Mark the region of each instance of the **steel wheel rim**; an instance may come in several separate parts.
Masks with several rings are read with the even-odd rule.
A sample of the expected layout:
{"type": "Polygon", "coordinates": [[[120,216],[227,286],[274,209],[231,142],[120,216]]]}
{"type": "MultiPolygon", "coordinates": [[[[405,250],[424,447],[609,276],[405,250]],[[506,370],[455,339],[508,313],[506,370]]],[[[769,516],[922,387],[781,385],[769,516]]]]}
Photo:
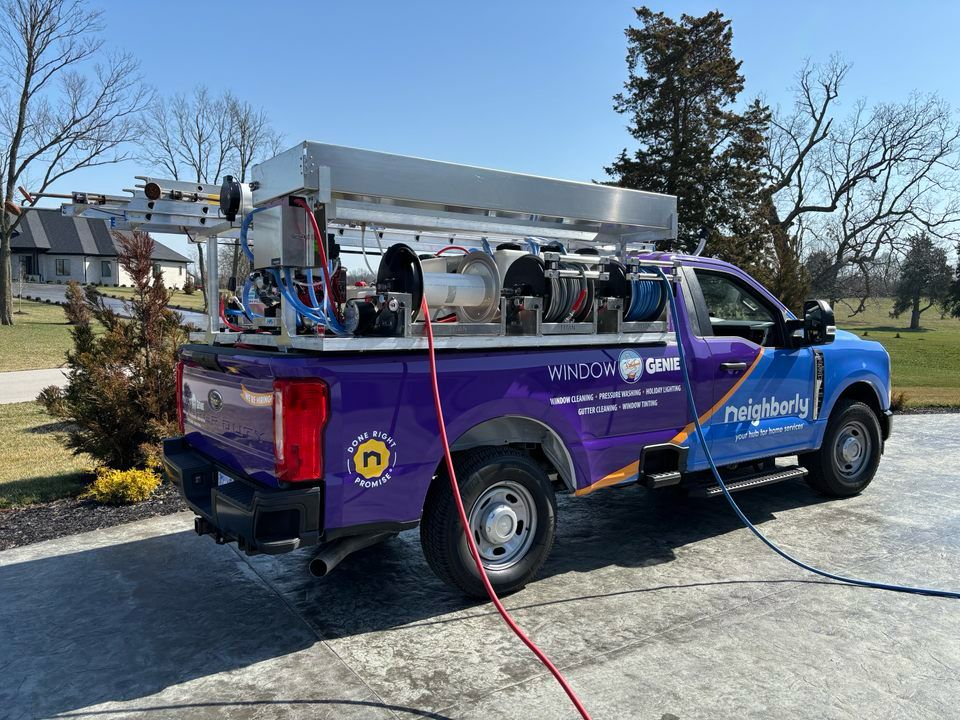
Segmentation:
{"type": "Polygon", "coordinates": [[[537,525],[536,505],[530,492],[518,482],[506,480],[497,483],[484,491],[474,504],[469,516],[469,525],[484,565],[489,570],[505,570],[515,565],[523,559],[532,545],[537,525]]]}
{"type": "Polygon", "coordinates": [[[846,480],[855,480],[866,465],[872,449],[872,441],[865,425],[859,421],[850,421],[842,427],[834,444],[834,461],[839,474],[846,480]]]}

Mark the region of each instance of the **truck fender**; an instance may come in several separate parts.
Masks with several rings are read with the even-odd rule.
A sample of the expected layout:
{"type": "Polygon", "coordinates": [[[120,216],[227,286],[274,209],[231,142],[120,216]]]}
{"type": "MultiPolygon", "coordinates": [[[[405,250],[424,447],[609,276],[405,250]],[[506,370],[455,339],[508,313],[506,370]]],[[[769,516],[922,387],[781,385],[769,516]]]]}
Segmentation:
{"type": "MultiPolygon", "coordinates": [[[[567,488],[572,491],[576,489],[577,468],[588,468],[588,460],[578,433],[571,427],[557,427],[556,416],[548,419],[542,417],[544,408],[543,403],[510,398],[509,412],[502,401],[476,406],[469,411],[462,413],[447,428],[453,452],[476,447],[517,443],[535,443],[540,445],[567,488]]],[[[442,445],[438,441],[431,444],[431,451],[437,459],[438,471],[444,462],[442,445]]]]}
{"type": "Polygon", "coordinates": [[[456,451],[483,446],[506,445],[512,443],[535,443],[541,446],[545,455],[555,469],[569,491],[575,490],[575,480],[576,474],[571,455],[566,445],[555,431],[542,421],[523,416],[511,415],[487,420],[471,428],[458,438],[451,448],[456,451]]]}
{"type": "MultiPolygon", "coordinates": [[[[862,402],[870,407],[874,412],[881,427],[883,439],[889,437],[889,416],[885,413],[889,406],[889,398],[885,398],[885,386],[876,375],[867,371],[862,371],[848,377],[844,383],[825,402],[820,414],[820,419],[827,420],[835,407],[842,399],[853,399],[862,402]]],[[[817,447],[821,444],[826,427],[826,422],[824,422],[817,441],[817,447]]]]}

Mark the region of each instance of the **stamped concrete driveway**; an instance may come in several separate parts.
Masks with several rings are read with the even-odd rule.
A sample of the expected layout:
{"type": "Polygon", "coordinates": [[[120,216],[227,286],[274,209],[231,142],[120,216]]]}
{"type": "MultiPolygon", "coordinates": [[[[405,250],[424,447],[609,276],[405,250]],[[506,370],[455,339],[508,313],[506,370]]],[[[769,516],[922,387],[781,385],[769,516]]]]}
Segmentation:
{"type": "MultiPolygon", "coordinates": [[[[574,718],[564,694],[486,605],[468,603],[433,578],[420,555],[415,531],[354,556],[323,581],[306,576],[308,552],[251,560],[192,533],[190,515],[182,514],[0,552],[0,714],[5,717],[176,718],[574,718]]],[[[855,588],[817,581],[774,556],[740,526],[723,500],[686,500],[631,488],[578,499],[561,498],[557,544],[541,579],[506,601],[520,622],[562,668],[596,718],[954,718],[960,703],[960,602],[855,588]]],[[[740,495],[744,509],[770,536],[807,560],[864,577],[960,588],[960,415],[899,417],[880,474],[864,496],[842,501],[820,502],[801,482],[763,488],[740,495]]]]}

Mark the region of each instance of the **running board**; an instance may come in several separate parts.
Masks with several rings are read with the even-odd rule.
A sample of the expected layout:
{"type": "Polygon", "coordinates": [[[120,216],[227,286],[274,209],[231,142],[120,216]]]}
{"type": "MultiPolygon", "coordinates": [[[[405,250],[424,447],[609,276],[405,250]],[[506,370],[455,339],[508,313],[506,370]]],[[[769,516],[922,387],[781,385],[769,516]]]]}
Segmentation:
{"type": "Polygon", "coordinates": [[[679,485],[682,479],[681,473],[677,471],[667,471],[656,473],[648,473],[643,475],[641,481],[642,485],[649,489],[659,489],[665,487],[679,485]]]}
{"type": "MultiPolygon", "coordinates": [[[[724,483],[730,493],[773,484],[806,476],[808,472],[806,468],[797,466],[777,470],[776,472],[756,475],[724,483]]],[[[689,489],[689,496],[694,497],[715,497],[723,494],[722,488],[717,484],[705,485],[694,486],[689,489]]]]}

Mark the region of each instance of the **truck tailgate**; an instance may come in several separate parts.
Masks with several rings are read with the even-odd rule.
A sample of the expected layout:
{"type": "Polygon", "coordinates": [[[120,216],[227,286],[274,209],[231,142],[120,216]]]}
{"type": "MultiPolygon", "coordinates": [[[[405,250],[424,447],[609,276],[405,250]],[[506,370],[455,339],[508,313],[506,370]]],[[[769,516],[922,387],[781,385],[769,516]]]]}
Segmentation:
{"type": "Polygon", "coordinates": [[[233,362],[197,364],[191,361],[188,354],[183,370],[182,388],[185,436],[190,446],[208,455],[227,470],[243,474],[265,484],[276,485],[273,434],[273,377],[258,377],[242,372],[242,364],[233,362]]]}

